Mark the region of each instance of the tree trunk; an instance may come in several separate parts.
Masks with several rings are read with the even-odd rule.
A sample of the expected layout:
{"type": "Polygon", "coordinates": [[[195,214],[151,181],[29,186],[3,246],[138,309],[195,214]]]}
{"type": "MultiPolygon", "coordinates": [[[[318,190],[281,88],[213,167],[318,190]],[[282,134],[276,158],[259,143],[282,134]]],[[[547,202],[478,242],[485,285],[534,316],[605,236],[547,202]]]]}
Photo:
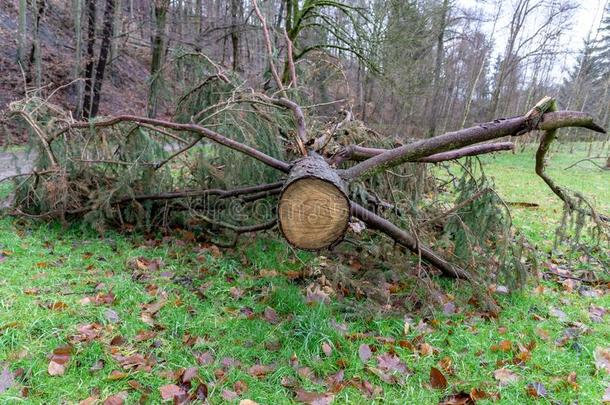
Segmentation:
{"type": "Polygon", "coordinates": [[[83,100],[82,115],[84,119],[89,119],[91,112],[91,101],[93,90],[93,79],[95,56],[94,58],[95,42],[96,20],[96,0],[87,0],[87,46],[86,57],[85,78],[84,95],[83,100]]]}
{"type": "MultiPolygon", "coordinates": [[[[82,27],[81,23],[82,15],[82,0],[74,0],[74,19],[75,51],[75,58],[74,75],[75,79],[81,78],[82,50],[82,27]]],[[[76,83],[76,106],[75,117],[82,117],[82,104],[84,84],[81,80],[76,83]]]]}
{"type": "Polygon", "coordinates": [[[238,25],[241,24],[241,18],[242,0],[231,0],[231,39],[232,43],[233,63],[233,71],[240,71],[239,50],[239,40],[238,25]]]}
{"type": "Polygon", "coordinates": [[[313,154],[296,162],[290,172],[281,194],[278,205],[278,217],[281,231],[287,241],[298,248],[310,250],[317,250],[329,247],[342,239],[347,229],[350,218],[350,203],[346,193],[346,186],[336,173],[321,156],[313,154]]]}
{"type": "Polygon", "coordinates": [[[23,69],[25,59],[26,52],[27,30],[27,20],[26,16],[27,12],[27,0],[19,0],[19,20],[18,47],[17,60],[23,69]]]}
{"type": "Polygon", "coordinates": [[[438,118],[438,100],[440,93],[440,84],[442,65],[443,65],[445,32],[447,24],[447,16],[449,0],[443,0],[441,11],[440,11],[436,50],[435,67],[433,79],[433,96],[429,104],[429,116],[428,135],[429,137],[434,136],[436,129],[436,122],[438,118]]]}
{"type": "Polygon", "coordinates": [[[156,27],[152,50],[152,59],[150,73],[150,85],[147,115],[152,118],[156,117],[158,108],[158,100],[161,87],[159,77],[163,65],[165,42],[165,35],[167,12],[169,5],[169,0],[156,0],[154,7],[154,14],[156,27]]]}
{"type": "Polygon", "coordinates": [[[112,40],[115,0],[107,0],[104,16],[104,23],[102,35],[102,39],[99,58],[97,65],[94,83],[90,117],[95,117],[99,110],[99,105],[102,85],[112,40]]]}
{"type": "Polygon", "coordinates": [[[40,36],[40,23],[45,10],[45,0],[31,0],[32,8],[34,15],[33,21],[34,23],[32,50],[31,49],[30,61],[34,67],[34,76],[35,86],[38,90],[42,87],[42,54],[40,36]]]}

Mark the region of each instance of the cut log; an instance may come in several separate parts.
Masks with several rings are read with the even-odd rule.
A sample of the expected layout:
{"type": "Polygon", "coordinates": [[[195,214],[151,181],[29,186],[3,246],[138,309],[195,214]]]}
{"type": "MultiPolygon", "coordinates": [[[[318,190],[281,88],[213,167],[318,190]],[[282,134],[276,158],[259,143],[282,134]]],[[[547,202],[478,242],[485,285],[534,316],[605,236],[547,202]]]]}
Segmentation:
{"type": "Polygon", "coordinates": [[[283,235],[290,244],[301,249],[312,250],[318,250],[326,248],[336,243],[342,239],[347,229],[350,218],[350,204],[346,191],[346,185],[322,157],[316,154],[312,154],[295,162],[281,193],[278,205],[278,216],[280,228],[283,235]]]}

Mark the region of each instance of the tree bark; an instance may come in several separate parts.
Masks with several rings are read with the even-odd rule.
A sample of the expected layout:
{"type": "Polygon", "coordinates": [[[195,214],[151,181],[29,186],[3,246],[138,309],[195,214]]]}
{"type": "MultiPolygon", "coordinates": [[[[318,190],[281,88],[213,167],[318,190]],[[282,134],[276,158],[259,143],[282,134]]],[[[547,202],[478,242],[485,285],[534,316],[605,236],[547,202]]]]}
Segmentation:
{"type": "Polygon", "coordinates": [[[88,119],[91,114],[91,102],[92,100],[95,57],[95,50],[96,14],[96,0],[87,0],[87,22],[88,26],[87,31],[87,46],[86,55],[85,78],[84,95],[83,99],[82,116],[84,119],[88,119]]]}
{"type": "Polygon", "coordinates": [[[241,23],[242,14],[242,0],[231,0],[231,31],[232,51],[232,55],[233,71],[240,71],[240,56],[239,33],[239,28],[238,28],[241,23]]]}
{"type": "Polygon", "coordinates": [[[160,76],[163,63],[165,48],[166,25],[167,13],[169,6],[169,0],[155,0],[154,9],[154,17],[156,26],[155,35],[153,40],[152,53],[152,58],[150,72],[150,84],[147,115],[152,118],[156,117],[158,108],[158,102],[161,86],[160,76]]]}
{"type": "Polygon", "coordinates": [[[540,121],[533,125],[526,116],[503,119],[499,119],[473,127],[449,133],[432,138],[415,142],[398,148],[392,149],[362,162],[342,172],[341,176],[345,179],[351,179],[410,161],[414,161],[427,156],[499,138],[510,135],[519,136],[536,129],[549,130],[565,127],[583,127],[598,132],[605,133],[604,129],[598,126],[590,115],[583,112],[561,111],[544,114],[540,121]]]}
{"type": "MultiPolygon", "coordinates": [[[[74,24],[75,46],[75,58],[74,75],[75,79],[80,79],[82,71],[81,67],[82,61],[82,26],[81,22],[82,18],[82,0],[74,0],[73,6],[74,8],[74,24]]],[[[80,80],[76,84],[76,105],[75,116],[80,118],[82,115],[82,103],[84,87],[84,83],[80,80]]]]}
{"type": "Polygon", "coordinates": [[[473,278],[468,272],[461,268],[448,262],[430,248],[420,243],[417,238],[402,230],[392,223],[352,201],[351,204],[351,212],[353,216],[361,220],[369,226],[369,228],[383,232],[397,242],[419,256],[424,260],[438,269],[446,276],[469,280],[473,278]]]}
{"type": "Polygon", "coordinates": [[[17,61],[23,69],[25,60],[26,52],[27,30],[27,0],[19,0],[19,12],[18,31],[19,29],[18,38],[18,46],[17,61]]]}
{"type": "Polygon", "coordinates": [[[102,39],[99,58],[96,69],[96,73],[94,83],[90,117],[94,117],[98,114],[101,94],[101,90],[111,46],[113,29],[114,15],[115,0],[107,0],[104,16],[104,23],[102,35],[102,39]]]}

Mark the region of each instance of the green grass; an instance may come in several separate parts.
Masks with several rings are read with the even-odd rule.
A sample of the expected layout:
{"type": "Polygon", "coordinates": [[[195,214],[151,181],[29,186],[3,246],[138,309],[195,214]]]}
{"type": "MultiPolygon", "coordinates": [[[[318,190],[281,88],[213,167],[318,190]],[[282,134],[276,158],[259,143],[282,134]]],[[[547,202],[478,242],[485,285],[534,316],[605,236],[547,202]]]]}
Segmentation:
{"type": "MultiPolygon", "coordinates": [[[[525,151],[514,154],[502,153],[483,158],[487,172],[494,180],[500,195],[508,202],[522,202],[539,204],[537,208],[522,208],[515,206],[512,211],[515,224],[533,241],[548,247],[553,239],[555,230],[562,218],[562,203],[535,173],[535,147],[526,147],[525,151]]],[[[550,153],[546,171],[558,185],[567,189],[580,192],[593,203],[597,210],[606,213],[610,212],[610,172],[601,170],[589,162],[583,162],[567,170],[564,170],[577,161],[588,157],[589,145],[584,143],[575,143],[555,146],[550,153]]],[[[607,156],[610,152],[610,143],[593,143],[592,156],[607,156]]],[[[596,162],[603,165],[605,161],[597,158],[596,162]]]]}
{"type": "MultiPolygon", "coordinates": [[[[211,403],[223,403],[222,390],[234,390],[235,382],[244,381],[248,388],[234,402],[247,398],[262,404],[293,403],[294,392],[280,383],[292,377],[306,390],[324,392],[324,380],[345,366],[345,381],[357,377],[381,387],[383,392],[372,401],[351,385],[336,394],[335,403],[404,403],[435,404],[446,395],[475,388],[500,395],[499,404],[535,403],[525,390],[528,383],[541,382],[549,393],[541,402],[598,404],[609,381],[608,375],[596,371],[593,356],[596,347],[609,347],[610,337],[608,314],[602,323],[591,321],[588,311],[591,305],[610,308],[607,287],[598,298],[568,290],[558,283],[543,281],[544,293],[538,294],[534,284],[512,295],[497,297],[503,308],[497,319],[489,318],[477,308],[465,303],[469,296],[468,288],[441,281],[458,299],[459,314],[449,315],[438,313],[425,319],[431,330],[425,332],[416,328],[422,317],[416,314],[406,334],[403,317],[373,316],[347,317],[336,300],[327,305],[306,303],[305,290],[309,281],[290,281],[288,274],[316,264],[312,254],[296,253],[278,241],[262,238],[247,241],[238,249],[215,256],[210,249],[181,241],[181,235],[151,243],[138,235],[130,237],[109,233],[103,239],[90,231],[4,219],[0,221],[0,251],[4,251],[0,264],[0,368],[24,369],[24,376],[0,397],[0,403],[76,403],[94,394],[100,401],[122,391],[128,391],[127,403],[139,403],[142,393],[130,387],[129,381],[137,381],[151,393],[147,403],[161,403],[159,387],[175,382],[168,372],[195,366],[202,381],[208,383],[211,403]],[[358,347],[365,342],[375,350],[368,365],[375,365],[374,356],[393,351],[413,371],[403,386],[385,383],[367,369],[358,357],[358,347]],[[78,334],[78,326],[100,323],[100,337],[90,342],[74,343],[72,356],[64,375],[50,376],[47,369],[51,352],[78,334]],[[126,343],[114,348],[124,354],[151,354],[157,360],[150,371],[126,371],[112,356],[111,338],[121,334],[126,343]],[[428,388],[430,368],[446,357],[450,358],[454,369],[446,390],[428,388]],[[154,328],[143,321],[141,304],[158,302],[166,293],[166,303],[156,316],[154,328]],[[501,387],[492,374],[504,364],[521,377],[515,382],[501,387]],[[380,337],[431,345],[438,351],[425,356],[404,344],[379,342],[380,337]],[[517,345],[535,343],[530,359],[523,365],[509,364],[518,352],[517,345]],[[82,298],[113,292],[117,299],[111,304],[82,304],[82,298]],[[139,257],[164,260],[161,269],[144,270],[132,264],[139,257]],[[563,346],[555,345],[568,328],[578,326],[583,332],[563,346]],[[274,366],[264,378],[253,377],[247,370],[257,363],[274,366]],[[209,351],[213,352],[213,364],[198,365],[196,354],[209,351]],[[138,343],[135,338],[140,330],[156,331],[155,339],[138,343]],[[301,377],[293,365],[296,358],[300,367],[309,367],[315,375],[311,378],[301,377]],[[512,341],[511,351],[493,351],[492,346],[504,340],[512,341]],[[279,322],[271,323],[262,315],[267,307],[275,309],[279,322]],[[239,359],[241,365],[228,367],[220,376],[223,358],[239,359]],[[107,378],[113,370],[125,371],[128,376],[115,382],[107,378]],[[563,322],[549,312],[554,308],[561,308],[568,316],[563,322]],[[566,383],[569,372],[576,372],[578,388],[566,383]],[[105,314],[111,308],[120,319],[113,324],[105,314]],[[103,369],[91,373],[90,368],[101,359],[104,363],[103,369]],[[322,344],[332,347],[330,357],[323,352],[322,344]],[[20,394],[24,385],[30,390],[27,399],[20,394]],[[183,343],[189,337],[198,337],[194,345],[183,343]],[[539,336],[538,328],[548,333],[548,340],[539,336]],[[336,327],[336,323],[346,325],[347,334],[336,327]],[[254,313],[247,317],[246,307],[254,313]]],[[[540,209],[514,209],[515,222],[528,236],[544,246],[553,233],[553,225],[560,217],[561,206],[534,176],[532,152],[521,154],[507,154],[487,159],[488,172],[495,177],[500,194],[508,201],[539,202],[540,209]]],[[[598,200],[598,206],[610,212],[609,174],[581,167],[566,171],[561,170],[576,158],[566,153],[555,155],[550,167],[558,182],[579,189],[598,200]]]]}

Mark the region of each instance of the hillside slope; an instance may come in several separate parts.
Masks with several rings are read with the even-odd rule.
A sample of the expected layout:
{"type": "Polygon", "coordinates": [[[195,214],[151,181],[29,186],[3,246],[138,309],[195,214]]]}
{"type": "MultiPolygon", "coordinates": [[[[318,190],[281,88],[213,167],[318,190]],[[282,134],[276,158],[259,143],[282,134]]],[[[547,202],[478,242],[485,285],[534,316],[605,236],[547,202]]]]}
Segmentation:
{"type": "MultiPolygon", "coordinates": [[[[40,28],[43,75],[43,86],[42,95],[46,97],[57,87],[68,84],[75,79],[75,38],[73,28],[71,1],[47,0],[47,4],[40,28]]],[[[100,109],[100,114],[128,113],[145,114],[147,90],[149,58],[148,53],[121,43],[118,57],[110,63],[103,85],[100,109]]],[[[33,66],[25,65],[23,73],[17,64],[18,0],[0,0],[0,111],[4,111],[10,102],[23,98],[26,78],[33,74],[33,66]]],[[[75,110],[76,86],[68,86],[56,93],[50,101],[69,110],[75,110]]],[[[32,37],[30,15],[28,11],[28,54],[31,50],[32,37]]],[[[0,127],[0,143],[8,138],[7,130],[0,127]]],[[[27,82],[28,89],[34,84],[27,82]]],[[[98,30],[102,24],[98,21],[98,30]]],[[[96,58],[99,52],[96,48],[96,58]]]]}

